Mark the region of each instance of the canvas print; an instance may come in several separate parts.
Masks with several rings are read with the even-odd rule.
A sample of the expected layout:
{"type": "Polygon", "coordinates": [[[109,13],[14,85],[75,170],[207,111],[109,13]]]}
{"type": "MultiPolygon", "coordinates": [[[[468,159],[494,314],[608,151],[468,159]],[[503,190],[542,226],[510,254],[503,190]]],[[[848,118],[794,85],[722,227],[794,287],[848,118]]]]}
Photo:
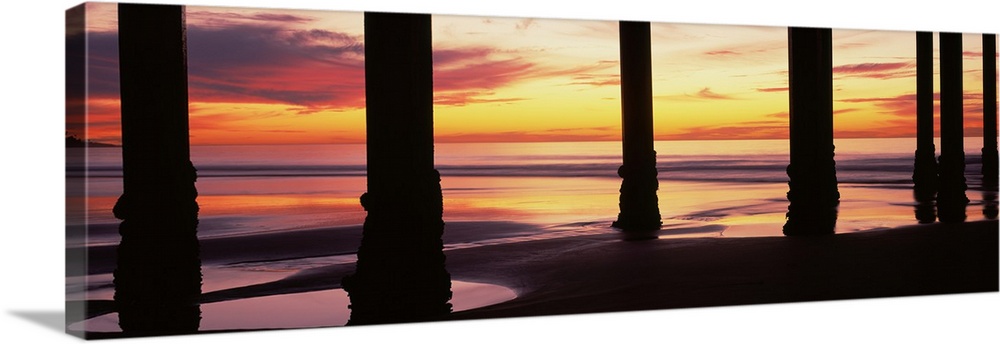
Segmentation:
{"type": "Polygon", "coordinates": [[[86,3],[66,11],[66,332],[89,339],[475,319],[998,291],[997,53],[996,34],[720,25],[186,6],[86,3]]]}

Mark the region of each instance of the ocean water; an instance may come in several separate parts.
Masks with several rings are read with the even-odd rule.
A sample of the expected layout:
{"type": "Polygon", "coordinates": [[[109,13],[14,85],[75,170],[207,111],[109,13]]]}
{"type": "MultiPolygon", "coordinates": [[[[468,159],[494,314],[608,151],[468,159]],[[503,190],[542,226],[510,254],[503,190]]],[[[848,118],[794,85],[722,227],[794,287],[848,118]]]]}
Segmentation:
{"type": "MultiPolygon", "coordinates": [[[[582,224],[608,224],[618,215],[617,201],[620,178],[615,174],[621,160],[620,142],[562,142],[556,143],[448,143],[436,145],[436,166],[442,177],[446,221],[522,221],[555,229],[571,229],[582,224]]],[[[347,145],[193,146],[190,153],[198,172],[199,232],[202,237],[224,236],[269,231],[354,225],[363,223],[365,214],[357,199],[366,189],[364,144],[347,145]]],[[[779,235],[786,207],[788,148],[786,140],[745,140],[737,141],[657,141],[660,207],[666,229],[688,228],[700,224],[719,224],[730,230],[714,233],[723,236],[779,235]]],[[[915,144],[914,139],[886,139],[842,139],[836,141],[837,175],[842,195],[838,228],[840,232],[915,224],[911,191],[912,158],[915,144]]],[[[85,190],[69,190],[70,197],[86,197],[90,234],[88,244],[116,244],[118,221],[111,216],[111,208],[121,192],[121,153],[119,148],[88,148],[88,166],[67,166],[68,178],[88,177],[85,190]]],[[[969,220],[982,219],[979,189],[982,139],[967,138],[965,143],[970,204],[969,220]]]]}
{"type": "MultiPolygon", "coordinates": [[[[325,252],[341,252],[317,255],[299,243],[281,249],[282,258],[247,262],[238,258],[202,265],[203,293],[279,280],[308,269],[354,262],[358,236],[365,214],[357,198],[366,190],[364,145],[246,145],[242,146],[193,146],[191,159],[198,171],[199,237],[238,252],[241,244],[277,233],[300,233],[297,240],[315,241],[310,235],[333,235],[338,239],[320,243],[325,252]]],[[[618,191],[621,181],[616,172],[621,162],[620,142],[571,142],[563,143],[477,143],[436,145],[436,167],[442,175],[446,250],[565,236],[607,233],[618,212],[618,191]]],[[[660,212],[664,225],[659,238],[780,236],[786,209],[788,146],[785,140],[758,140],[750,141],[656,141],[660,212]]],[[[914,143],[912,139],[846,139],[835,141],[838,182],[841,195],[836,231],[842,233],[917,224],[911,183],[914,143]]],[[[88,163],[69,163],[66,178],[86,178],[86,183],[68,183],[67,197],[84,200],[86,208],[68,210],[67,245],[109,252],[118,242],[118,221],[110,212],[122,189],[121,150],[117,148],[71,148],[70,154],[86,154],[88,163]]],[[[340,288],[202,304],[201,329],[330,326],[343,325],[349,315],[347,295],[340,288]],[[280,313],[287,323],[262,322],[241,315],[263,312],[280,313]]],[[[110,270],[67,278],[67,300],[109,300],[115,295],[110,270]]],[[[456,309],[475,308],[515,297],[512,291],[501,286],[453,281],[456,309]]],[[[968,221],[983,220],[984,198],[997,196],[980,191],[981,141],[971,138],[965,141],[970,204],[967,209],[968,221]]],[[[118,332],[116,312],[69,326],[99,332],[118,332]]],[[[113,267],[113,259],[99,263],[92,257],[91,263],[113,267]]]]}

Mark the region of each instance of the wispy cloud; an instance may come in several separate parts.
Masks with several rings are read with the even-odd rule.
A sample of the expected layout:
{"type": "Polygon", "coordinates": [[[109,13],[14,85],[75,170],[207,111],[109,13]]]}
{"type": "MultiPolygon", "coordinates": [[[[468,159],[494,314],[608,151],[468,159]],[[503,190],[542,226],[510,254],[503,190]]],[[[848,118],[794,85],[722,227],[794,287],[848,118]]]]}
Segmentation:
{"type": "Polygon", "coordinates": [[[536,23],[537,23],[535,19],[527,18],[529,19],[524,19],[520,21],[515,24],[515,28],[518,30],[526,30],[529,28],[533,26],[537,26],[536,23]]]}
{"type": "Polygon", "coordinates": [[[528,99],[520,97],[510,97],[492,98],[500,88],[511,87],[520,83],[549,78],[560,78],[570,80],[569,85],[605,86],[616,85],[617,74],[601,73],[617,65],[617,61],[601,61],[591,64],[565,67],[561,66],[550,66],[536,60],[531,52],[515,50],[499,50],[483,46],[470,46],[468,47],[436,48],[434,54],[434,86],[437,104],[459,106],[476,103],[491,102],[509,103],[528,99]]]}
{"type": "Polygon", "coordinates": [[[482,55],[478,54],[483,50],[474,47],[473,53],[451,53],[453,59],[442,62],[435,62],[434,71],[435,91],[450,91],[474,89],[489,90],[508,85],[531,75],[536,71],[537,64],[524,58],[498,56],[498,60],[493,53],[482,55]]]}
{"type": "MultiPolygon", "coordinates": [[[[883,109],[882,113],[898,116],[914,117],[916,113],[916,93],[909,93],[890,97],[847,98],[835,100],[838,102],[856,104],[871,104],[879,108],[883,109]]],[[[941,97],[937,92],[934,95],[936,110],[939,106],[936,101],[941,97]]]]}
{"type": "Polygon", "coordinates": [[[871,46],[871,44],[870,43],[858,42],[847,42],[845,43],[841,43],[836,45],[835,49],[838,50],[842,50],[858,48],[863,48],[871,46]]]}
{"type": "Polygon", "coordinates": [[[665,95],[655,96],[654,99],[669,100],[693,101],[714,100],[734,100],[741,99],[734,96],[713,92],[710,87],[705,87],[694,93],[690,93],[670,95],[665,95]]]}
{"type": "MultiPolygon", "coordinates": [[[[915,93],[908,93],[890,97],[850,98],[835,100],[838,102],[860,104],[872,104],[878,108],[882,109],[881,113],[908,118],[914,118],[916,114],[916,102],[917,98],[915,93]]],[[[963,96],[963,110],[966,115],[979,115],[982,111],[982,94],[975,92],[965,92],[963,96]]],[[[934,102],[934,113],[940,113],[940,94],[936,92],[933,96],[934,102]]]]}
{"type": "Polygon", "coordinates": [[[728,125],[721,125],[699,126],[687,128],[681,133],[666,135],[657,138],[660,139],[695,140],[703,140],[707,139],[714,140],[757,139],[787,139],[789,130],[787,121],[751,121],[747,122],[741,122],[728,125]]]}
{"type": "Polygon", "coordinates": [[[742,54],[734,50],[724,49],[722,50],[714,50],[705,52],[704,55],[715,56],[729,56],[740,55],[742,54]]]}
{"type": "Polygon", "coordinates": [[[697,97],[705,99],[720,100],[731,100],[736,98],[732,96],[720,94],[712,91],[709,87],[705,87],[697,93],[697,97]]]}
{"type": "Polygon", "coordinates": [[[834,110],[833,113],[835,115],[844,113],[855,112],[860,110],[856,108],[846,108],[842,109],[834,110]]]}
{"type": "Polygon", "coordinates": [[[467,92],[447,92],[447,93],[434,96],[434,105],[457,106],[462,106],[472,104],[499,103],[509,104],[510,103],[526,100],[530,98],[520,98],[516,97],[500,98],[491,97],[496,94],[493,92],[471,91],[467,92]]]}
{"type": "Polygon", "coordinates": [[[462,63],[480,60],[488,58],[498,51],[492,47],[480,46],[478,47],[474,47],[452,48],[452,49],[436,47],[433,51],[433,61],[436,66],[446,66],[457,63],[462,63]]]}
{"type": "Polygon", "coordinates": [[[778,41],[770,41],[742,44],[728,44],[709,47],[705,50],[697,52],[697,55],[691,56],[697,58],[704,58],[729,61],[736,59],[750,63],[755,63],[763,61],[773,62],[774,54],[780,51],[787,49],[787,43],[784,41],[778,41]]]}
{"type": "Polygon", "coordinates": [[[201,27],[218,26],[245,25],[250,23],[274,25],[278,25],[284,23],[290,23],[301,24],[315,21],[314,19],[290,14],[258,12],[259,13],[243,13],[225,12],[201,10],[186,11],[186,20],[188,24],[201,27]]]}
{"type": "MultiPolygon", "coordinates": [[[[985,52],[979,51],[963,51],[963,57],[966,59],[978,59],[983,57],[984,53],[985,52]]],[[[1000,57],[1000,53],[996,53],[995,57],[996,56],[1000,57]]]]}
{"type": "Polygon", "coordinates": [[[787,92],[789,89],[789,87],[771,87],[769,88],[757,88],[756,91],[761,92],[787,92]]]}
{"type": "Polygon", "coordinates": [[[621,79],[619,74],[581,74],[572,77],[573,81],[569,84],[576,85],[605,86],[617,86],[621,84],[621,79]]]}
{"type": "Polygon", "coordinates": [[[191,27],[188,31],[189,68],[192,102],[274,102],[308,107],[359,108],[364,106],[364,80],[363,45],[360,37],[318,29],[300,30],[262,26],[236,25],[218,29],[191,27]]]}
{"type": "Polygon", "coordinates": [[[915,64],[911,62],[896,62],[892,63],[866,63],[842,65],[833,67],[834,76],[843,77],[869,78],[882,79],[891,79],[905,77],[911,77],[916,75],[915,64]]]}
{"type": "Polygon", "coordinates": [[[565,128],[534,131],[511,131],[480,133],[437,134],[434,142],[565,142],[588,141],[612,141],[621,139],[620,127],[602,126],[598,127],[565,128]]]}
{"type": "MultiPolygon", "coordinates": [[[[299,29],[294,25],[311,22],[312,18],[285,14],[196,11],[189,13],[188,43],[189,59],[189,93],[192,102],[232,103],[272,103],[287,104],[296,114],[308,114],[324,111],[340,111],[364,107],[364,38],[342,32],[318,29],[299,29]]],[[[574,66],[550,66],[538,61],[536,51],[502,50],[483,44],[479,46],[452,48],[436,47],[434,51],[435,87],[437,104],[457,106],[479,103],[508,103],[521,101],[527,98],[496,96],[497,90],[523,82],[547,78],[563,78],[567,80],[564,84],[596,87],[618,85],[617,75],[606,70],[617,65],[617,61],[599,61],[593,64],[574,66]]],[[[91,93],[112,97],[118,96],[117,53],[117,38],[114,32],[92,34],[91,39],[91,93]]],[[[538,25],[535,21],[526,19],[517,23],[518,28],[526,29],[538,25]]]]}
{"type": "Polygon", "coordinates": [[[278,118],[287,115],[286,113],[274,110],[264,111],[248,109],[239,109],[230,107],[223,109],[207,109],[193,108],[191,111],[190,123],[189,125],[192,131],[214,130],[224,130],[228,131],[237,130],[245,130],[249,124],[257,122],[261,120],[272,118],[278,118]]]}
{"type": "MultiPolygon", "coordinates": [[[[350,109],[364,107],[364,82],[363,45],[360,37],[324,30],[298,30],[277,26],[275,22],[299,22],[306,19],[280,15],[263,14],[250,16],[227,14],[220,17],[226,19],[237,18],[258,21],[267,21],[268,25],[230,24],[220,27],[204,27],[190,24],[187,33],[190,101],[195,102],[274,102],[307,107],[350,109]]],[[[90,64],[90,92],[92,96],[117,98],[119,93],[118,76],[118,41],[116,32],[94,32],[88,37],[90,64]]]]}

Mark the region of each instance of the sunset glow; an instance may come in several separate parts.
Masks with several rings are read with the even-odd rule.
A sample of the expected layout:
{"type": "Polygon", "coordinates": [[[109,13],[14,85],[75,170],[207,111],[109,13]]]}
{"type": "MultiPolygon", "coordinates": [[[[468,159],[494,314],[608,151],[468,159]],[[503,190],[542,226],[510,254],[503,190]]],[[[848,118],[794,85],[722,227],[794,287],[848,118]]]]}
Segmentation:
{"type": "MultiPolygon", "coordinates": [[[[364,46],[363,13],[221,8],[187,6],[187,21],[191,143],[196,145],[251,144],[359,143],[365,142],[364,46]]],[[[433,16],[436,141],[440,142],[619,141],[621,136],[617,22],[603,21],[433,16]]],[[[782,139],[788,136],[787,30],[783,27],[760,27],[653,23],[652,44],[655,136],[656,140],[782,139]]],[[[915,38],[912,32],[834,30],[835,134],[836,138],[909,137],[915,135],[915,38]]],[[[87,20],[89,77],[87,123],[68,123],[68,133],[101,142],[120,143],[117,59],[116,4],[89,3],[87,20]]],[[[980,34],[964,35],[965,135],[982,135],[982,51],[980,34]]]]}

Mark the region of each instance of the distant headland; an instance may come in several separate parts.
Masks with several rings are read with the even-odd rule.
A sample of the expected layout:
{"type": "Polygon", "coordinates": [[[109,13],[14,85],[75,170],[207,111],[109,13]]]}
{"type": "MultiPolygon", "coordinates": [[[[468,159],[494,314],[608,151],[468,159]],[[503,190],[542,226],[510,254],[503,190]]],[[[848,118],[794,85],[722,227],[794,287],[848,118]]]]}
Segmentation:
{"type": "Polygon", "coordinates": [[[78,138],[74,136],[66,136],[66,148],[75,147],[120,147],[119,145],[89,141],[85,141],[78,138]]]}

